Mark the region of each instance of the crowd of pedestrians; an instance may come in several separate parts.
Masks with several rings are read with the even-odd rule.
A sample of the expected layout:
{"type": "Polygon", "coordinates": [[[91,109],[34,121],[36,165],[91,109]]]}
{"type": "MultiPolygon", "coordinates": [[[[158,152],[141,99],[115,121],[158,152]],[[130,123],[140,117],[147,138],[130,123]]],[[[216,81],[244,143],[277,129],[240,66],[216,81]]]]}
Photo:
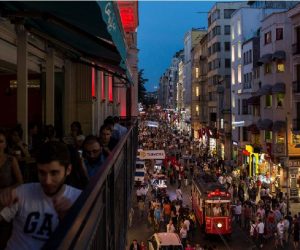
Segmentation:
{"type": "Polygon", "coordinates": [[[0,129],[0,249],[40,249],[54,231],[89,181],[96,174],[119,141],[127,133],[127,128],[119,124],[119,117],[107,117],[100,129],[98,135],[84,135],[80,122],[74,121],[70,127],[70,133],[63,136],[58,137],[54,126],[48,125],[39,130],[38,124],[29,124],[28,139],[28,145],[22,140],[23,132],[21,127],[17,126],[11,130],[0,129]]]}
{"type": "MultiPolygon", "coordinates": [[[[293,245],[294,249],[299,249],[299,232],[300,214],[292,214],[287,209],[287,195],[282,192],[277,184],[275,191],[271,189],[271,185],[262,182],[260,176],[249,177],[246,173],[235,171],[232,166],[226,166],[223,160],[213,154],[205,147],[200,148],[198,153],[193,150],[194,143],[187,133],[182,132],[173,127],[165,120],[160,118],[158,113],[154,113],[143,118],[139,128],[139,148],[146,150],[165,150],[166,154],[166,158],[163,162],[160,171],[166,180],[166,184],[174,188],[176,196],[171,201],[168,192],[151,192],[151,188],[145,189],[141,187],[144,193],[143,197],[148,197],[148,199],[142,198],[143,202],[148,201],[148,225],[152,227],[154,232],[162,231],[178,233],[184,246],[190,248],[190,238],[194,229],[197,225],[194,214],[189,207],[184,205],[182,188],[188,187],[193,177],[195,177],[203,171],[215,175],[220,183],[223,184],[231,195],[232,201],[231,211],[233,223],[241,230],[248,234],[258,248],[262,248],[266,243],[275,245],[273,247],[284,249],[293,245]],[[159,121],[159,127],[151,127],[147,126],[146,120],[159,121]]],[[[147,168],[148,177],[144,186],[151,187],[152,178],[157,178],[154,167],[155,163],[150,161],[147,168]]],[[[141,211],[140,216],[144,218],[146,213],[146,205],[144,204],[137,207],[141,211]]]]}

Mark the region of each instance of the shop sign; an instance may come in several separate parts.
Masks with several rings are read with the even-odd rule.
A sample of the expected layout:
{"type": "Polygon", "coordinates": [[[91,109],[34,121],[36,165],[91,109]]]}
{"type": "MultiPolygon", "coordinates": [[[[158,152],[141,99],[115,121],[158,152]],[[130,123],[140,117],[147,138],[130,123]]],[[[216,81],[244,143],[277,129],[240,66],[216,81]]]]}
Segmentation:
{"type": "Polygon", "coordinates": [[[294,160],[289,160],[289,162],[288,166],[291,167],[300,167],[300,159],[296,159],[294,160]]]}
{"type": "Polygon", "coordinates": [[[250,152],[248,152],[248,151],[244,149],[243,152],[242,150],[243,155],[248,156],[250,156],[250,152]]]}
{"type": "Polygon", "coordinates": [[[139,158],[144,160],[145,159],[165,159],[165,151],[163,150],[143,150],[139,152],[139,158]]]}
{"type": "Polygon", "coordinates": [[[154,121],[146,121],[146,126],[151,127],[156,127],[156,129],[159,125],[159,123],[154,121]]]}
{"type": "Polygon", "coordinates": [[[289,172],[290,175],[297,175],[298,173],[298,171],[299,169],[295,167],[290,167],[289,172]]]}

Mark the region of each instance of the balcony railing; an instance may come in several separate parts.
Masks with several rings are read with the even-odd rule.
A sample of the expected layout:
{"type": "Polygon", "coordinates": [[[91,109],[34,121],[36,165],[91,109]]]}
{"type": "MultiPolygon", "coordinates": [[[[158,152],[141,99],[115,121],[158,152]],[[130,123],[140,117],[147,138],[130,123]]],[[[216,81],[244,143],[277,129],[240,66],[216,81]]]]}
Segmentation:
{"type": "Polygon", "coordinates": [[[293,130],[298,131],[300,131],[300,119],[293,119],[293,130]]]}
{"type": "Polygon", "coordinates": [[[292,51],[293,55],[295,55],[300,54],[300,42],[298,42],[292,45],[292,51]]]}
{"type": "Polygon", "coordinates": [[[296,93],[300,93],[300,82],[298,79],[297,81],[293,81],[293,92],[296,93]]]}
{"type": "Polygon", "coordinates": [[[42,249],[93,249],[98,250],[108,249],[115,250],[126,249],[126,243],[128,219],[128,212],[130,207],[131,195],[133,184],[134,169],[137,149],[137,121],[135,120],[124,138],[118,144],[104,163],[99,172],[91,180],[89,184],[82,193],[60,225],[52,235],[50,239],[42,249]]]}

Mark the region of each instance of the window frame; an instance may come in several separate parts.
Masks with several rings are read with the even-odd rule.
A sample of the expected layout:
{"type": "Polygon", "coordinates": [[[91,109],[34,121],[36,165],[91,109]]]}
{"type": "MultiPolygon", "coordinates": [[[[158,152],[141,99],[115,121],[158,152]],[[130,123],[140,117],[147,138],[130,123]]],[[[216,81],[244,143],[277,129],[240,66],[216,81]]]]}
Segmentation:
{"type": "Polygon", "coordinates": [[[284,32],[283,27],[279,27],[277,28],[276,29],[276,41],[283,40],[283,30],[284,32]],[[277,33],[279,32],[277,31],[281,30],[281,33],[277,33]],[[280,34],[280,36],[278,35],[280,34]]]}
{"type": "Polygon", "coordinates": [[[266,45],[272,43],[272,32],[270,31],[266,32],[264,34],[264,44],[266,45]]]}

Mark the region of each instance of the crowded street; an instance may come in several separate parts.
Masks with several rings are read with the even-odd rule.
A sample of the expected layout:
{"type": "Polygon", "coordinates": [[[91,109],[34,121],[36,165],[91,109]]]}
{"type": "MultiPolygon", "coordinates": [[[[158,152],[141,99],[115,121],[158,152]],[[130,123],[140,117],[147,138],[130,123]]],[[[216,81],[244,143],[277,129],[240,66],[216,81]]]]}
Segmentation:
{"type": "Polygon", "coordinates": [[[153,233],[174,232],[178,234],[185,249],[276,249],[293,249],[293,232],[295,223],[298,223],[297,211],[299,211],[296,203],[290,208],[291,214],[287,213],[286,200],[282,193],[272,193],[267,186],[262,186],[253,192],[253,180],[246,176],[238,175],[234,170],[222,165],[212,154],[209,150],[202,148],[196,152],[191,150],[197,143],[189,140],[188,136],[176,128],[176,122],[172,122],[172,112],[164,111],[157,107],[141,116],[139,124],[139,142],[136,171],[143,165],[145,169],[145,174],[142,179],[135,179],[135,186],[132,197],[132,206],[129,213],[129,222],[128,241],[129,245],[135,240],[142,246],[149,246],[151,250],[149,243],[153,233]],[[192,203],[192,180],[204,174],[213,176],[215,181],[224,186],[230,196],[230,222],[232,226],[232,233],[207,233],[204,225],[200,225],[192,203]],[[141,151],[164,151],[163,161],[158,154],[151,159],[144,159],[145,155],[141,151]],[[277,237],[277,229],[281,222],[287,222],[291,224],[284,224],[283,235],[277,237]],[[259,228],[259,223],[263,224],[263,232],[256,232],[252,228],[259,228]],[[187,228],[187,237],[182,233],[187,228]]]}

